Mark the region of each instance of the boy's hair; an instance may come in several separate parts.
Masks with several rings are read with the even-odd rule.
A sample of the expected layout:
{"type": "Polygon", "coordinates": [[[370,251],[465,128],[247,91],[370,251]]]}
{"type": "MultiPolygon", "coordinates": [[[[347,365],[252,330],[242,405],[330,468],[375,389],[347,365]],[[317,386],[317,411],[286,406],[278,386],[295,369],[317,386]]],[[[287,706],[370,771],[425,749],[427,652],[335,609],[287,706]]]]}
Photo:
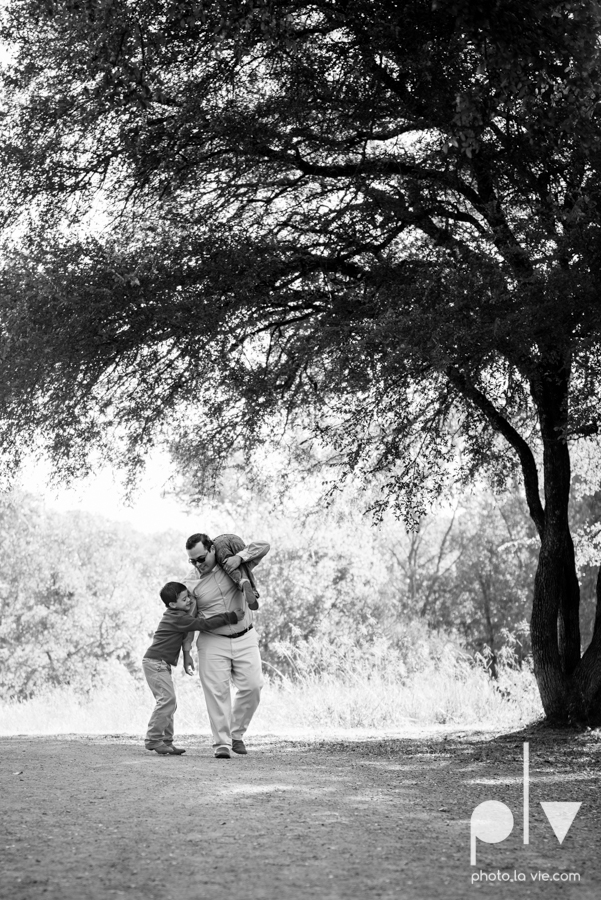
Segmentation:
{"type": "Polygon", "coordinates": [[[179,594],[183,591],[188,590],[184,584],[177,582],[168,582],[160,591],[160,597],[167,608],[171,602],[175,603],[179,594]]]}
{"type": "Polygon", "coordinates": [[[202,543],[206,550],[210,551],[213,545],[213,541],[206,534],[202,533],[197,533],[192,535],[187,539],[185,547],[186,550],[190,550],[199,543],[202,543]]]}

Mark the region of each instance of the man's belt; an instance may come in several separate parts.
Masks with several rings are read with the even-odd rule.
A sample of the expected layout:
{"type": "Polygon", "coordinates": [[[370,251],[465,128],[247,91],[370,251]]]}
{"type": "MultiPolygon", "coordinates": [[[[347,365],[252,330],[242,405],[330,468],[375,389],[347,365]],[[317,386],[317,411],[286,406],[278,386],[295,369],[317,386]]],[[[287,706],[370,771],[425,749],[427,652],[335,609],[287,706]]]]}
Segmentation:
{"type": "Polygon", "coordinates": [[[221,635],[227,637],[228,637],[233,639],[241,636],[252,630],[254,626],[251,624],[248,628],[244,630],[234,634],[229,634],[221,635]]]}

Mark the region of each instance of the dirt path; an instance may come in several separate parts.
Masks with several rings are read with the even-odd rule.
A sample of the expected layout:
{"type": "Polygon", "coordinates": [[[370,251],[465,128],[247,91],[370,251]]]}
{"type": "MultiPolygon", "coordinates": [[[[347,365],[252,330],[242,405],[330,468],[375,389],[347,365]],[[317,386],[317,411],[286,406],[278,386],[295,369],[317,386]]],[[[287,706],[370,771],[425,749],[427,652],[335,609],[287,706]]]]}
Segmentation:
{"type": "Polygon", "coordinates": [[[597,734],[533,733],[499,736],[476,734],[431,738],[310,743],[264,738],[251,740],[249,756],[225,761],[213,759],[207,740],[186,739],[187,754],[178,758],[158,758],[131,738],[76,736],[71,738],[19,737],[0,739],[1,835],[1,896],[17,900],[90,900],[125,897],[129,900],[295,900],[299,898],[464,898],[472,896],[597,898],[601,891],[601,820],[599,800],[601,741],[597,734]],[[469,820],[475,805],[492,798],[510,805],[515,819],[514,831],[502,844],[477,843],[477,867],[469,866],[469,820]],[[584,802],[562,846],[557,842],[538,800],[584,802]],[[522,740],[530,740],[531,768],[530,845],[522,843],[522,740]],[[541,881],[542,872],[550,877],[579,873],[580,883],[541,881]],[[522,872],[527,881],[486,881],[483,876],[514,877],[522,872]],[[484,875],[472,885],[474,874],[484,875]]]}

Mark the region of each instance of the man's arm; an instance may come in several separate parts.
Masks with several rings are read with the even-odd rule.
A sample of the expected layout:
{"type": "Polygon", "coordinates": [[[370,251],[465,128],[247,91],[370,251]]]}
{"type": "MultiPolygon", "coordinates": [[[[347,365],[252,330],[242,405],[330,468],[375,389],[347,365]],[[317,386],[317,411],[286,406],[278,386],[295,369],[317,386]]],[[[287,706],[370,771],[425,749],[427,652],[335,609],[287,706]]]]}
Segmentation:
{"type": "Polygon", "coordinates": [[[224,560],[222,566],[225,572],[229,574],[236,569],[245,562],[249,569],[253,569],[266,555],[270,549],[270,543],[263,541],[254,541],[247,545],[243,545],[240,540],[241,547],[236,549],[235,554],[224,560]]]}
{"type": "Polygon", "coordinates": [[[257,565],[266,555],[270,549],[270,543],[263,541],[253,541],[238,554],[244,563],[249,564],[253,567],[257,565]]]}

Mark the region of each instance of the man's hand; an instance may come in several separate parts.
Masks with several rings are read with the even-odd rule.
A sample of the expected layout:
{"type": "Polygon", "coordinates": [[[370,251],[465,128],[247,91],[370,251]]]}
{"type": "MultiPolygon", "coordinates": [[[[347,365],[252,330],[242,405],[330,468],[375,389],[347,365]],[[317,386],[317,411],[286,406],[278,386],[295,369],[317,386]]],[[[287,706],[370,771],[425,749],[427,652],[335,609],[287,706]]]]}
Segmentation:
{"type": "Polygon", "coordinates": [[[244,617],[245,613],[243,609],[236,609],[234,611],[237,617],[237,621],[240,622],[244,617]]]}
{"type": "Polygon", "coordinates": [[[223,564],[223,568],[225,572],[229,575],[236,569],[240,566],[242,562],[242,558],[238,555],[234,555],[225,560],[223,564]]]}
{"type": "Polygon", "coordinates": [[[195,669],[191,653],[187,651],[183,651],[184,663],[184,670],[187,675],[192,675],[195,669]]]}

